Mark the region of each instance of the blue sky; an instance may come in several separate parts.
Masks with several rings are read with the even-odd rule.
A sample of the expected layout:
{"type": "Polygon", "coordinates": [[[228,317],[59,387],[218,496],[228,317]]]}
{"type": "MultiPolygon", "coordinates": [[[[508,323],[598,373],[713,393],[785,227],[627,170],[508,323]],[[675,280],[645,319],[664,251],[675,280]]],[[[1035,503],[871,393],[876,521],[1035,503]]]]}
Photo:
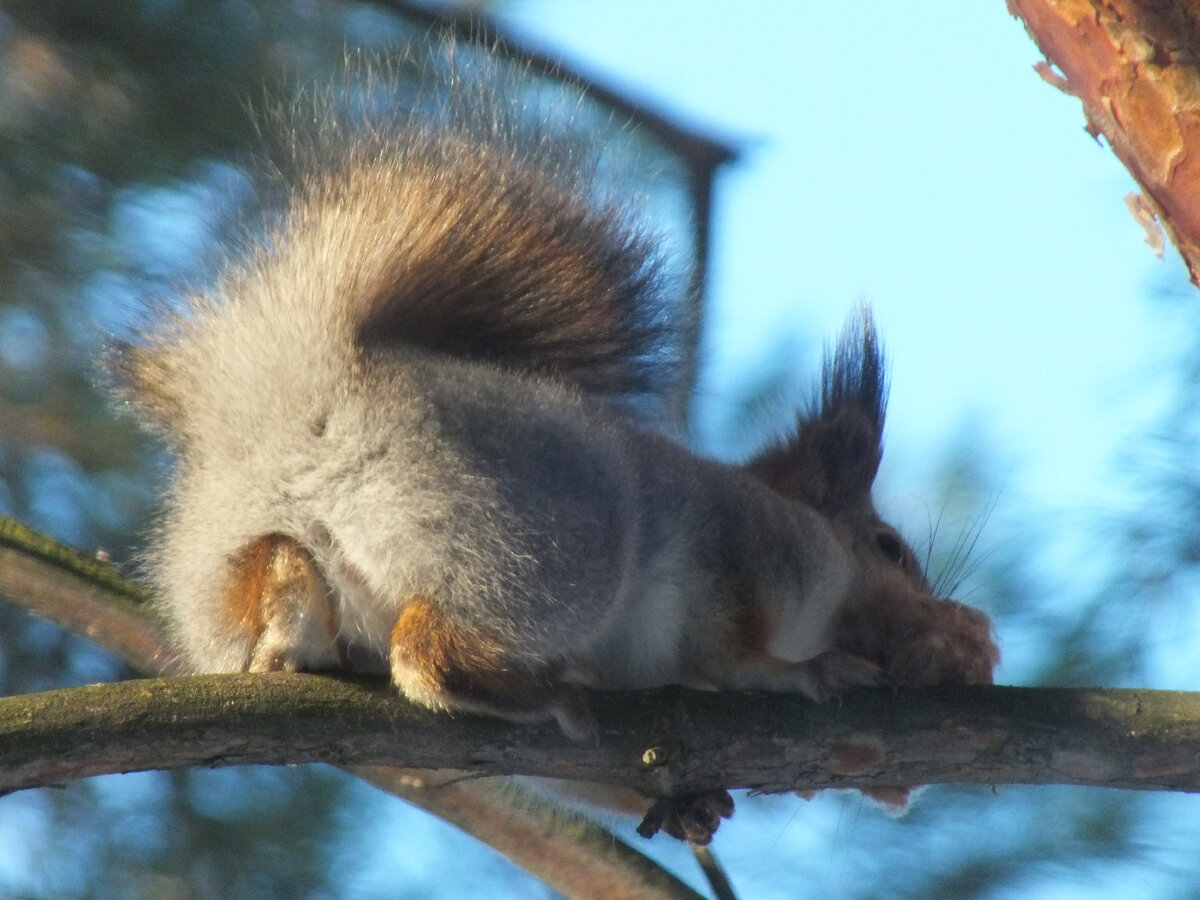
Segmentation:
{"type": "MultiPolygon", "coordinates": [[[[516,0],[502,9],[515,28],[596,73],[714,130],[745,141],[745,159],[720,179],[715,237],[711,358],[718,373],[738,371],[783,340],[833,335],[860,297],[870,300],[881,323],[893,366],[892,438],[901,456],[921,457],[921,448],[942,443],[970,416],[991,427],[1028,470],[1020,487],[1050,500],[1087,499],[1089,481],[1107,466],[1120,435],[1136,430],[1161,397],[1145,379],[1173,350],[1170,311],[1142,301],[1150,284],[1179,274],[1151,254],[1122,200],[1134,183],[1110,152],[1085,134],[1079,103],[1044,84],[1031,67],[1042,57],[1003,4],[929,3],[921,19],[901,4],[865,4],[851,17],[834,4],[765,2],[726,3],[516,0]]],[[[813,366],[820,348],[809,346],[813,366]]]]}
{"type": "Polygon", "coordinates": [[[513,0],[500,10],[511,28],[583,69],[718,133],[745,142],[744,160],[723,174],[718,186],[706,395],[718,413],[759,361],[795,345],[801,379],[818,371],[822,340],[831,339],[860,298],[872,302],[891,361],[892,386],[885,481],[899,495],[882,499],[923,532],[930,511],[906,490],[922,490],[951,442],[966,432],[981,435],[999,468],[1000,490],[993,528],[1052,523],[1050,555],[1062,563],[1085,554],[1115,514],[1137,501],[1117,472],[1134,439],[1158,418],[1169,397],[1171,367],[1189,333],[1183,303],[1151,303],[1153,289],[1184,283],[1182,266],[1169,248],[1165,263],[1153,255],[1123,201],[1135,184],[1107,147],[1087,136],[1079,102],[1044,83],[1032,67],[1042,56],[1003,3],[856,4],[853,16],[837,4],[751,0],[741,3],[513,0]]]}

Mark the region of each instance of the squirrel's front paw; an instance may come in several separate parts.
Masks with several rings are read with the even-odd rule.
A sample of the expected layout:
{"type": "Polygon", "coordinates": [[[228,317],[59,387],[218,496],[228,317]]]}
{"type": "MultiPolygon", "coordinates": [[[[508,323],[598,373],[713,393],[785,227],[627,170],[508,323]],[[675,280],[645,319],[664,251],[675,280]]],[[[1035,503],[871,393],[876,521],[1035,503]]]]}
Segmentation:
{"type": "Polygon", "coordinates": [[[845,608],[835,626],[835,644],[841,651],[870,660],[878,665],[897,686],[911,687],[951,684],[991,684],[1000,653],[993,639],[991,620],[982,612],[954,601],[911,591],[885,591],[845,608]]]}
{"type": "Polygon", "coordinates": [[[661,830],[677,839],[700,845],[706,845],[710,843],[722,819],[731,817],[734,810],[734,803],[729,793],[724,790],[657,798],[637,828],[638,834],[648,839],[661,830]]]}

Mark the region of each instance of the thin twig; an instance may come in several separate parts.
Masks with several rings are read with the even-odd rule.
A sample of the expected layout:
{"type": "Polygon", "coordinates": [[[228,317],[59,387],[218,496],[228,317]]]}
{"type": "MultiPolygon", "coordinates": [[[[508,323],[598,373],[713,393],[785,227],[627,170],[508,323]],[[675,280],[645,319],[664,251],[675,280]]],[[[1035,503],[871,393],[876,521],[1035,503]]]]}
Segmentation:
{"type": "Polygon", "coordinates": [[[694,844],[690,844],[693,854],[701,868],[713,891],[715,900],[737,900],[733,887],[724,870],[709,846],[694,844]]]}

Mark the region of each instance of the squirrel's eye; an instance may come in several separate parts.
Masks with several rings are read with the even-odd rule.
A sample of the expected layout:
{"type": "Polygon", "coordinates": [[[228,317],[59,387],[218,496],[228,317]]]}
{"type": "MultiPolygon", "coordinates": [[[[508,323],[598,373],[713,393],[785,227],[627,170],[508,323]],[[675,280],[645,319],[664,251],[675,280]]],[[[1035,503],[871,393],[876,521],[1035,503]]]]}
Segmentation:
{"type": "Polygon", "coordinates": [[[906,566],[907,556],[903,543],[897,535],[889,531],[878,531],[875,536],[875,541],[878,548],[888,560],[902,567],[906,566]]]}

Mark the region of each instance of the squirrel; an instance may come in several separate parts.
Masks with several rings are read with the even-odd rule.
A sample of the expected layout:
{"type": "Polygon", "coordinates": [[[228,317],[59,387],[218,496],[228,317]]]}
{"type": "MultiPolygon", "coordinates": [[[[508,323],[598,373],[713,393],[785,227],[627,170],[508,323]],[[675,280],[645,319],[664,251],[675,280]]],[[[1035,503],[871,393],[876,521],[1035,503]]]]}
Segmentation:
{"type": "MultiPolygon", "coordinates": [[[[595,733],[584,689],[635,689],[666,685],[795,692],[819,701],[861,684],[989,683],[998,655],[985,614],[934,595],[910,546],[875,512],[870,492],[880,460],[886,391],[883,357],[869,312],[851,322],[826,366],[819,404],[799,415],[790,438],[739,466],[703,458],[664,435],[625,401],[662,390],[670,354],[668,279],[656,239],[625,205],[604,195],[580,141],[523,121],[520,99],[455,75],[445,104],[408,115],[349,113],[335,96],[276,118],[288,150],[278,172],[290,199],[206,290],[194,292],[114,355],[125,395],[145,423],[162,436],[177,461],[146,566],[187,666],[198,672],[339,669],[363,659],[386,670],[402,695],[432,709],[473,711],[518,720],[554,719],[572,739],[595,733]]],[[[669,832],[696,838],[677,822],[669,832]]]]}

